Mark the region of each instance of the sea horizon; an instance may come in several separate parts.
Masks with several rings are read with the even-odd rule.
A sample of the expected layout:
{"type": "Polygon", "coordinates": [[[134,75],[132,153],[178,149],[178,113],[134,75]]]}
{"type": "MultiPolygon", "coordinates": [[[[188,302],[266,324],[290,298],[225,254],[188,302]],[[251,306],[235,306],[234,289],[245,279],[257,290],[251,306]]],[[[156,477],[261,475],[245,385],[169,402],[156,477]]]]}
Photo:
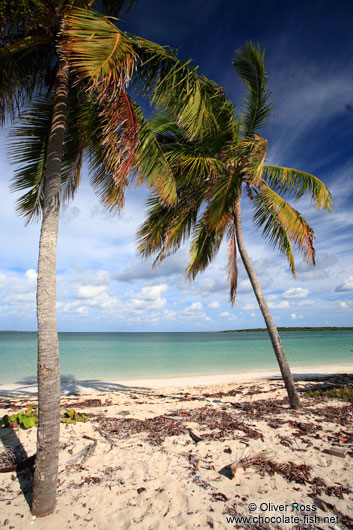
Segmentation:
{"type": "MultiPolygon", "coordinates": [[[[98,379],[114,381],[118,380],[162,378],[274,370],[278,367],[269,336],[261,331],[213,332],[72,332],[58,332],[60,347],[61,373],[66,379],[81,380],[98,379]]],[[[302,366],[343,365],[352,363],[353,329],[323,331],[280,331],[285,352],[290,366],[302,366]]],[[[37,346],[37,331],[1,331],[0,336],[0,357],[2,369],[0,375],[0,383],[10,383],[27,382],[36,378],[37,346]]]]}

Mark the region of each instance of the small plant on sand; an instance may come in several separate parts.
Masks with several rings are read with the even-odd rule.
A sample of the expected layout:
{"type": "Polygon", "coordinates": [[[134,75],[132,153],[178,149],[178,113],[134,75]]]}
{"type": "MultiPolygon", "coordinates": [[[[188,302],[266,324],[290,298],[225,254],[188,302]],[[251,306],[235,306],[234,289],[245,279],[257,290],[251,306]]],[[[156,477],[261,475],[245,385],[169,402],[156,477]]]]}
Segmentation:
{"type": "Polygon", "coordinates": [[[25,429],[28,429],[38,424],[38,413],[35,406],[27,406],[26,411],[17,413],[10,415],[4,415],[0,422],[0,426],[17,428],[15,427],[21,427],[25,429]]]}
{"type": "Polygon", "coordinates": [[[331,397],[339,399],[346,401],[353,402],[353,385],[347,385],[342,387],[342,386],[325,389],[309,390],[304,394],[311,397],[331,397]]]}
{"type": "MultiPolygon", "coordinates": [[[[4,415],[0,421],[0,426],[7,427],[28,429],[38,425],[38,414],[37,407],[28,405],[24,412],[15,413],[10,415],[4,415]]],[[[78,422],[85,422],[87,418],[87,414],[83,413],[77,412],[73,409],[67,409],[63,414],[60,422],[67,424],[75,424],[78,422]]]]}
{"type": "Polygon", "coordinates": [[[87,414],[83,413],[76,412],[74,409],[67,409],[64,414],[63,418],[61,419],[61,423],[70,424],[76,424],[76,422],[85,422],[87,418],[87,414]]]}

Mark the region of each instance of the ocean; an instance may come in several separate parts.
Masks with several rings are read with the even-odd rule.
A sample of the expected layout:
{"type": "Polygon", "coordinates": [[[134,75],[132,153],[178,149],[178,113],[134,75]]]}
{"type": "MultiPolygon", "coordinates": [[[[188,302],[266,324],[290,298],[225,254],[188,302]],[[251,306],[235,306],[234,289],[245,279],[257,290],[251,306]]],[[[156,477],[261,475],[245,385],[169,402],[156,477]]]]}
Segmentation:
{"type": "MultiPolygon", "coordinates": [[[[202,375],[271,370],[278,367],[268,334],[264,332],[215,333],[80,333],[65,332],[59,334],[61,365],[61,373],[66,380],[104,379],[110,381],[115,380],[196,375],[202,375]]],[[[291,367],[352,364],[353,330],[343,331],[286,331],[280,333],[287,358],[291,367]]],[[[0,383],[25,383],[36,379],[37,336],[35,332],[0,332],[0,383]]]]}

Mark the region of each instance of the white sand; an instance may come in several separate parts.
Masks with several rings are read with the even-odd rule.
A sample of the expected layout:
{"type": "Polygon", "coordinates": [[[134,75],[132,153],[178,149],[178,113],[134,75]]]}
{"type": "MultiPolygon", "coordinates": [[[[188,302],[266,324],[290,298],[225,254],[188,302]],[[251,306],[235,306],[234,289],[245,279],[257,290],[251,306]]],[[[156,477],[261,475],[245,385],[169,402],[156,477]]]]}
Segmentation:
{"type": "MultiPolygon", "coordinates": [[[[304,407],[299,411],[291,411],[285,402],[278,401],[285,397],[282,380],[270,380],[277,372],[252,374],[232,374],[175,379],[107,382],[109,391],[93,390],[91,382],[82,383],[79,387],[82,395],[63,397],[62,404],[89,414],[87,423],[62,426],[58,492],[56,512],[44,519],[33,519],[15,473],[0,473],[0,527],[22,530],[32,527],[39,530],[76,529],[81,528],[105,530],[139,528],[144,529],[235,528],[226,518],[230,514],[250,515],[247,506],[253,501],[257,506],[254,516],[296,516],[300,512],[292,511],[292,503],[314,507],[314,497],[324,500],[310,515],[335,517],[333,508],[348,516],[353,514],[352,456],[353,452],[353,407],[348,403],[327,398],[323,401],[301,395],[304,407]],[[232,480],[218,471],[243,458],[254,456],[264,450],[269,451],[267,469],[251,464],[237,470],[232,480]],[[289,464],[312,466],[302,469],[305,483],[300,483],[300,467],[289,482],[280,472],[268,473],[272,466],[289,464]],[[95,452],[85,461],[68,462],[82,449],[95,442],[82,436],[88,436],[96,440],[95,452]],[[343,458],[327,454],[323,450],[337,445],[349,450],[352,454],[343,458]],[[190,438],[187,427],[205,439],[196,445],[190,438]],[[79,405],[87,399],[98,399],[97,406],[79,405]],[[319,414],[329,407],[333,407],[330,418],[319,414]],[[152,439],[146,428],[155,427],[152,439]],[[143,425],[136,420],[149,420],[143,425]],[[280,504],[285,511],[277,511],[280,504]]],[[[1,430],[0,435],[5,446],[19,441],[29,456],[35,453],[36,428],[26,431],[1,430]]],[[[20,388],[3,385],[0,391],[13,393],[11,397],[2,399],[0,416],[35,400],[34,396],[20,397],[20,388]]],[[[353,366],[317,368],[293,369],[294,374],[353,373],[353,366]]],[[[298,376],[298,389],[310,387],[313,383],[298,376]]],[[[329,529],[329,525],[321,521],[317,526],[329,529]]],[[[294,524],[281,524],[279,528],[292,528],[294,524]]],[[[341,520],[337,528],[345,528],[341,520]]]]}

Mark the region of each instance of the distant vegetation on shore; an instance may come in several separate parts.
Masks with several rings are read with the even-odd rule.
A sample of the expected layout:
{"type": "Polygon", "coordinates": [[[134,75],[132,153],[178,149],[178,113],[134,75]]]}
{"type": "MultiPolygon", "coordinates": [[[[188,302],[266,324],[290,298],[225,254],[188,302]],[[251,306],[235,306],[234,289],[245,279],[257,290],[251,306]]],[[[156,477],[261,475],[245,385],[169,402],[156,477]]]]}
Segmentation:
{"type": "MultiPolygon", "coordinates": [[[[353,327],[277,327],[278,331],[332,331],[349,330],[353,330],[353,327]]],[[[227,330],[221,331],[225,333],[252,332],[267,332],[267,328],[252,328],[250,329],[231,330],[227,330]]]]}

